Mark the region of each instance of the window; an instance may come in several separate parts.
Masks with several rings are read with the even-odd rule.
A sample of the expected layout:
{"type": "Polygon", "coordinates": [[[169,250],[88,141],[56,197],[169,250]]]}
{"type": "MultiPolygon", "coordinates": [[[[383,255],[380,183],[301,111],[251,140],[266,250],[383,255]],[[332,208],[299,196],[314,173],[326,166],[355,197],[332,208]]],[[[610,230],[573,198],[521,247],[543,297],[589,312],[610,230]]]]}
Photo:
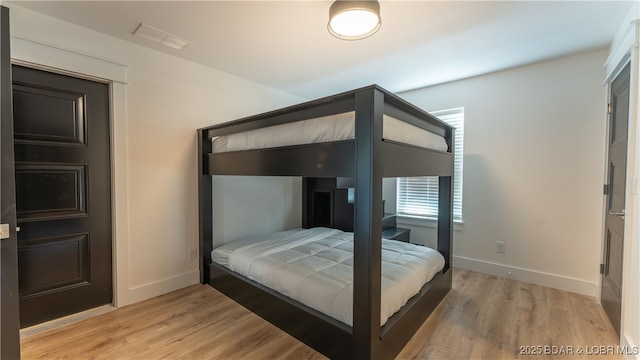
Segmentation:
{"type": "MultiPolygon", "coordinates": [[[[429,218],[437,218],[438,212],[438,177],[413,177],[411,178],[398,178],[397,191],[397,214],[402,215],[429,218]]],[[[453,219],[458,222],[462,222],[462,194],[463,172],[463,149],[464,127],[464,108],[452,109],[434,112],[429,112],[433,115],[455,127],[454,170],[453,219]]]]}

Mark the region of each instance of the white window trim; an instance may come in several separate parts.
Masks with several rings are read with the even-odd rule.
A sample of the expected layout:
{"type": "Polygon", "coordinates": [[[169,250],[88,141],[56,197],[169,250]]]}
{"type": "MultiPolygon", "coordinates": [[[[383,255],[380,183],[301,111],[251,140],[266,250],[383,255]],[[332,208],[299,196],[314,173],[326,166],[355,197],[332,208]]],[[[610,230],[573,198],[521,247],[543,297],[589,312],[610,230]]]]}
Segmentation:
{"type": "MultiPolygon", "coordinates": [[[[437,228],[438,226],[437,219],[430,217],[424,217],[405,215],[397,214],[397,225],[406,225],[419,227],[430,228],[437,228]]],[[[453,225],[453,230],[458,231],[462,231],[464,226],[464,221],[454,220],[453,225]]]]}
{"type": "MultiPolygon", "coordinates": [[[[441,117],[445,122],[447,116],[452,115],[462,114],[462,123],[459,129],[462,133],[461,135],[456,133],[456,153],[459,157],[457,159],[463,160],[464,138],[464,108],[453,108],[453,109],[431,112],[431,114],[437,117],[441,117]]],[[[426,215],[422,216],[403,213],[396,211],[399,222],[409,225],[428,227],[437,227],[437,217],[433,215],[426,215]]],[[[460,218],[454,218],[454,230],[462,230],[462,226],[464,223],[464,212],[462,186],[463,188],[464,174],[461,178],[459,185],[459,188],[454,190],[459,192],[459,194],[455,194],[459,200],[460,218]]],[[[459,167],[459,172],[463,174],[464,165],[462,161],[458,162],[456,160],[456,167],[459,167]]],[[[400,197],[398,193],[400,187],[398,183],[396,186],[396,208],[398,208],[398,201],[400,197]]]]}

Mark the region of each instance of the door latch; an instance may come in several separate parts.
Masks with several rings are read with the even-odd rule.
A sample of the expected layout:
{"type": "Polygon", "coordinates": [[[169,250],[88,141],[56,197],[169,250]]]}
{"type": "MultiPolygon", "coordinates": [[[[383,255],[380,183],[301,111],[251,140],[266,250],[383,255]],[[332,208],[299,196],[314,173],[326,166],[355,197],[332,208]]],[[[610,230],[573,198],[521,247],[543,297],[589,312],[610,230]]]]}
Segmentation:
{"type": "Polygon", "coordinates": [[[619,212],[608,211],[608,214],[611,215],[620,217],[623,221],[625,217],[625,209],[623,209],[619,212]]]}

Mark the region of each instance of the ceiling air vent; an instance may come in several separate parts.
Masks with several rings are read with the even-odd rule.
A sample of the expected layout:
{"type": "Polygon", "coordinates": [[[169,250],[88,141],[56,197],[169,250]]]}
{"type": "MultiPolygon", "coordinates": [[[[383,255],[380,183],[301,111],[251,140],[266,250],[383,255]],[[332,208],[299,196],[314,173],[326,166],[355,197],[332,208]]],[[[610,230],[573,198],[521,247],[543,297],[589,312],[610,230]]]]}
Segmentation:
{"type": "Polygon", "coordinates": [[[174,35],[155,28],[141,22],[137,29],[133,33],[133,34],[164,45],[179,50],[183,49],[191,44],[191,42],[174,35]]]}

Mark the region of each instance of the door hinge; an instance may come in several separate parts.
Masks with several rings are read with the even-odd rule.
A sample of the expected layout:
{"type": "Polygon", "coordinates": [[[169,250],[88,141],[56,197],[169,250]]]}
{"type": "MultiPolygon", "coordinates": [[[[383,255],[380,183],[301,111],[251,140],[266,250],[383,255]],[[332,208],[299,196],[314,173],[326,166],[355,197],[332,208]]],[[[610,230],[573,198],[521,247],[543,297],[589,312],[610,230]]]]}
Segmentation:
{"type": "Polygon", "coordinates": [[[600,264],[600,274],[604,274],[605,270],[605,266],[604,264],[600,264]]]}
{"type": "Polygon", "coordinates": [[[608,184],[604,184],[603,187],[603,194],[605,195],[609,195],[610,191],[610,185],[608,184]]]}
{"type": "Polygon", "coordinates": [[[613,114],[613,105],[610,103],[608,103],[607,106],[607,114],[609,115],[613,114]]]}

